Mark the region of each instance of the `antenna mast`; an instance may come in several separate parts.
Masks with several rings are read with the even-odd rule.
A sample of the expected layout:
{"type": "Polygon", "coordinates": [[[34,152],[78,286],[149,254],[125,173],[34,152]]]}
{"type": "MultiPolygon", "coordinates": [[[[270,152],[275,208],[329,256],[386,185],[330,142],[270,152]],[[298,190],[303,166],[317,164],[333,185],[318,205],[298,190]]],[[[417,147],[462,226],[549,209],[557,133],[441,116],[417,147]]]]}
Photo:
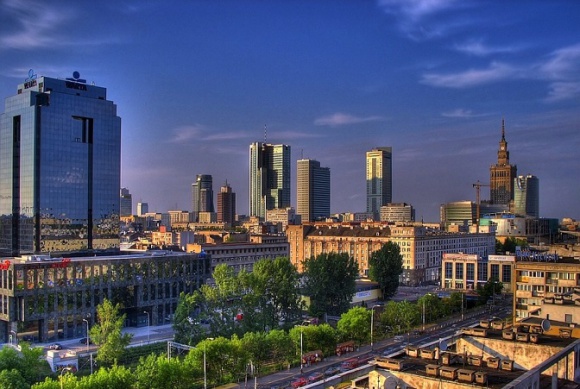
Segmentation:
{"type": "Polygon", "coordinates": [[[267,127],[265,123],[264,128],[264,143],[266,143],[267,135],[267,127]]]}

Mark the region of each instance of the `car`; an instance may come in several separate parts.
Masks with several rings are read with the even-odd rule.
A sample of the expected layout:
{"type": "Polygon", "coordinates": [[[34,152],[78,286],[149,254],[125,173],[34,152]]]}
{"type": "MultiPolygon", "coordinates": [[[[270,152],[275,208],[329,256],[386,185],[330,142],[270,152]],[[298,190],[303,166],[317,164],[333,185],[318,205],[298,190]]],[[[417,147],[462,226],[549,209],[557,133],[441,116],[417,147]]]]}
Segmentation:
{"type": "MultiPolygon", "coordinates": [[[[80,338],[79,343],[84,344],[86,345],[87,343],[87,339],[86,337],[81,339],[80,338]]],[[[93,344],[92,340],[89,337],[88,342],[89,344],[93,344]]]]}
{"type": "Polygon", "coordinates": [[[60,350],[62,349],[62,345],[58,343],[54,343],[49,346],[49,349],[54,350],[60,350]]]}
{"type": "Polygon", "coordinates": [[[340,369],[339,365],[329,366],[324,372],[324,375],[328,377],[328,376],[332,376],[337,374],[340,373],[340,369]]]}
{"type": "Polygon", "coordinates": [[[296,389],[297,388],[304,386],[308,384],[308,380],[306,377],[302,376],[298,377],[293,381],[291,383],[292,388],[296,389]]]}
{"type": "Polygon", "coordinates": [[[404,337],[400,335],[398,335],[394,337],[394,341],[396,342],[400,342],[404,341],[404,337]]]}
{"type": "Polygon", "coordinates": [[[324,374],[321,372],[317,372],[310,374],[308,377],[308,381],[311,382],[320,381],[318,380],[324,379],[324,374]]]}

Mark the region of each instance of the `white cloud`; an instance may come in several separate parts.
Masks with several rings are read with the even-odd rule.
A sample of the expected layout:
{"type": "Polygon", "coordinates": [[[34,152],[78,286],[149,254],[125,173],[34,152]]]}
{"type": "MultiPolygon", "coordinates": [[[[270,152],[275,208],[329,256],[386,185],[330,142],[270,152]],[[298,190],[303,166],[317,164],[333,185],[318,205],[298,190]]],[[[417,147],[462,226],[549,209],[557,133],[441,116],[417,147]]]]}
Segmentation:
{"type": "Polygon", "coordinates": [[[199,138],[205,128],[205,126],[198,124],[195,125],[183,126],[175,128],[173,131],[173,136],[167,141],[170,143],[178,143],[185,142],[199,138]]]}
{"type": "Polygon", "coordinates": [[[455,0],[379,0],[378,4],[385,12],[392,13],[402,13],[409,19],[413,21],[417,21],[425,16],[438,12],[451,7],[455,0]]]}
{"type": "Polygon", "coordinates": [[[482,57],[500,53],[511,53],[519,51],[521,48],[514,46],[490,46],[485,44],[481,41],[472,41],[465,43],[461,44],[457,44],[453,47],[458,51],[471,55],[479,56],[482,57]]]}
{"type": "Polygon", "coordinates": [[[43,2],[34,3],[15,0],[9,0],[4,2],[3,7],[3,11],[11,15],[11,19],[16,22],[14,26],[17,30],[11,33],[4,33],[0,38],[1,46],[5,48],[30,49],[47,45],[61,44],[63,40],[59,39],[55,31],[68,20],[73,19],[74,14],[69,7],[57,9],[54,5],[43,2]]]}
{"type": "Polygon", "coordinates": [[[557,50],[550,54],[550,58],[546,62],[541,64],[539,67],[540,72],[548,79],[558,80],[574,78],[578,79],[580,72],[580,43],[557,50]]]}
{"type": "Polygon", "coordinates": [[[454,110],[441,113],[442,117],[457,118],[471,118],[475,116],[472,111],[473,110],[468,110],[460,108],[458,108],[454,110]]]}
{"type": "Polygon", "coordinates": [[[545,100],[545,101],[550,103],[570,99],[575,98],[580,96],[580,82],[555,82],[550,84],[549,89],[548,95],[545,100]]]}
{"type": "Polygon", "coordinates": [[[509,65],[496,62],[494,62],[486,69],[481,69],[477,70],[473,69],[457,73],[440,74],[436,73],[428,73],[423,75],[421,82],[425,84],[438,87],[455,88],[459,89],[464,88],[491,83],[509,78],[514,76],[518,73],[517,69],[509,65]]]}
{"type": "Polygon", "coordinates": [[[322,117],[315,120],[313,124],[320,126],[329,126],[334,127],[343,125],[363,123],[366,122],[382,121],[386,119],[380,116],[358,117],[348,114],[338,112],[331,115],[322,117]]]}

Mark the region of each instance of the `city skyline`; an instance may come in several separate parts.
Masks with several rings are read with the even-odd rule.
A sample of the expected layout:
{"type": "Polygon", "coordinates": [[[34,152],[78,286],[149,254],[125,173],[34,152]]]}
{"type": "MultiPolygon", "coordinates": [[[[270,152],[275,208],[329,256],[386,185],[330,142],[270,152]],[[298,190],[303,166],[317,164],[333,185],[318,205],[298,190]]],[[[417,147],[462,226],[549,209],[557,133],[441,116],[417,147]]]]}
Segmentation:
{"type": "MultiPolygon", "coordinates": [[[[364,1],[261,2],[257,1],[126,2],[122,4],[58,2],[54,3],[7,1],[0,4],[0,98],[4,99],[15,94],[17,85],[23,83],[31,69],[40,76],[66,78],[76,71],[89,82],[106,88],[122,120],[122,187],[128,188],[135,201],[148,202],[150,211],[191,210],[191,186],[197,174],[210,174],[219,186],[226,180],[237,194],[237,213],[248,214],[248,145],[257,141],[292,146],[291,205],[296,207],[296,160],[307,158],[322,161],[331,171],[331,213],[366,211],[365,152],[388,144],[393,150],[393,202],[405,202],[415,207],[417,220],[439,221],[439,206],[450,201],[475,200],[474,182],[489,183],[489,167],[496,163],[503,117],[511,162],[518,167],[518,175],[535,175],[540,181],[540,217],[580,217],[579,180],[580,131],[577,116],[580,87],[579,3],[569,1],[510,3],[486,2],[380,0],[364,1]]],[[[482,190],[482,200],[489,199],[489,190],[482,190]]]]}

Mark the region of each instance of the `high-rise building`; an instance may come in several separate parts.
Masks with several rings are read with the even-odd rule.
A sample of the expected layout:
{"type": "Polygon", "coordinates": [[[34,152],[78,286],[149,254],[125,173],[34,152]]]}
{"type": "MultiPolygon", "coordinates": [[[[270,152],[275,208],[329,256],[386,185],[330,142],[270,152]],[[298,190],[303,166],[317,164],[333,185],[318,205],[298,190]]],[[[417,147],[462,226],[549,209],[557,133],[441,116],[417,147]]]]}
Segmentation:
{"type": "Polygon", "coordinates": [[[330,215],[330,168],[321,166],[319,161],[307,159],[302,159],[297,161],[297,206],[296,213],[301,216],[302,222],[314,221],[321,218],[328,218],[330,215]]]}
{"type": "Polygon", "coordinates": [[[211,175],[203,174],[198,174],[196,177],[196,182],[192,184],[192,199],[194,218],[198,222],[199,212],[209,212],[211,213],[215,212],[213,200],[213,180],[211,175]]]}
{"type": "Polygon", "coordinates": [[[380,221],[393,222],[415,222],[415,211],[412,205],[405,203],[390,203],[385,205],[380,208],[380,221]]]}
{"type": "Polygon", "coordinates": [[[231,225],[235,222],[236,210],[236,196],[229,184],[226,181],[225,185],[220,188],[220,192],[217,196],[217,223],[227,223],[231,225]]]}
{"type": "Polygon", "coordinates": [[[527,175],[525,176],[518,176],[514,181],[514,213],[518,215],[539,218],[539,181],[537,177],[532,175],[527,175]]]}
{"type": "Polygon", "coordinates": [[[505,122],[502,118],[502,134],[497,154],[498,158],[497,164],[491,166],[490,171],[490,202],[493,204],[504,204],[509,205],[514,198],[514,183],[517,173],[517,165],[510,165],[509,158],[509,153],[506,140],[505,139],[505,122]]]}
{"type": "Polygon", "coordinates": [[[380,214],[380,207],[392,202],[392,147],[381,147],[370,150],[366,154],[366,174],[367,212],[372,212],[374,217],[376,221],[380,214]]]}
{"type": "Polygon", "coordinates": [[[290,146],[281,144],[275,145],[259,142],[255,142],[250,145],[249,166],[249,210],[250,216],[257,216],[264,219],[266,215],[266,210],[270,210],[276,208],[286,208],[290,206],[291,196],[291,185],[290,146]]]}
{"type": "Polygon", "coordinates": [[[127,188],[121,188],[120,193],[120,216],[131,216],[132,214],[132,196],[127,188]]]}
{"type": "Polygon", "coordinates": [[[149,213],[148,203],[140,202],[138,202],[137,207],[137,215],[140,216],[145,216],[145,214],[149,213]]]}
{"type": "Polygon", "coordinates": [[[6,99],[5,111],[0,118],[0,215],[0,252],[10,255],[49,252],[67,252],[82,249],[106,249],[119,247],[121,121],[115,104],[107,99],[106,88],[87,84],[75,71],[73,78],[61,79],[38,77],[31,71],[27,80],[18,86],[17,94],[6,99]]]}

